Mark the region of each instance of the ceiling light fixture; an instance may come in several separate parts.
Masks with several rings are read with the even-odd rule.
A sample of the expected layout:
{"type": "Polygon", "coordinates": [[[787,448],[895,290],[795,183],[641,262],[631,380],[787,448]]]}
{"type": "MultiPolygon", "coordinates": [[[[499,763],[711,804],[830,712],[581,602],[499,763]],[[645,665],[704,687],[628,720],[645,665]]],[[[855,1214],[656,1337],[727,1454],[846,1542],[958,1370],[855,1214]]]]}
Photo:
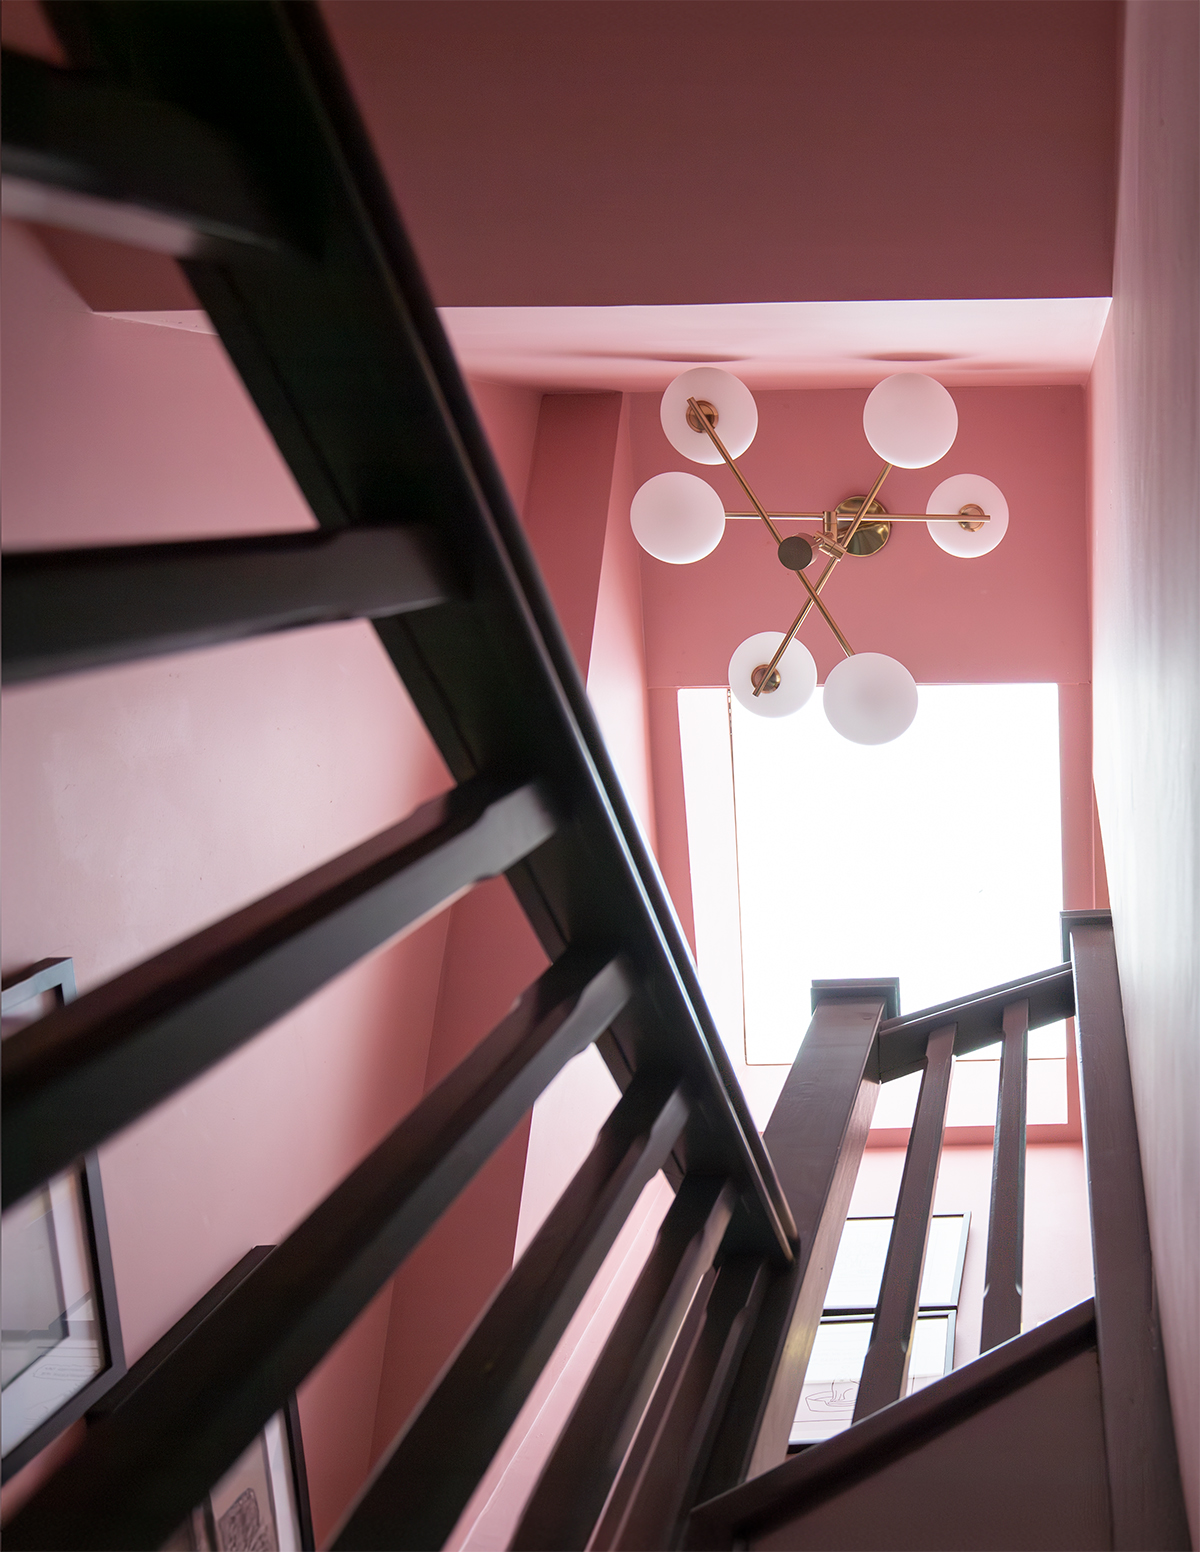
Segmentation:
{"type": "Polygon", "coordinates": [[[729,664],[730,690],[747,710],[767,718],[791,715],[807,703],[817,684],[816,662],[796,636],[813,608],[821,614],[846,656],[827,676],[822,702],[830,723],[846,738],[865,745],[889,742],[910,727],[917,710],[917,688],[909,671],[894,658],[875,652],[855,653],[821,596],[830,575],[847,555],[868,556],[884,548],[893,522],[925,522],[934,541],[949,554],[966,558],[984,555],[1000,544],[1008,525],[1008,506],[997,485],[979,475],[959,474],[942,481],[932,493],[925,514],[890,514],[876,499],[890,469],[927,467],[947,454],[957,435],[958,415],[952,395],[934,379],[914,372],[893,374],[876,385],[866,401],[862,419],[867,440],[885,464],[867,495],[853,497],[824,512],[767,513],[735,462],[751,444],[758,429],[758,409],[749,388],[730,373],[708,365],[683,372],[665,389],[660,412],[664,431],[675,449],[694,462],[730,468],[754,510],[728,514],[715,490],[696,475],[675,471],[653,476],[634,494],[630,522],[640,545],[654,557],[677,565],[697,561],[717,548],[727,517],[759,517],[771,534],[781,564],[796,574],[807,595],[787,633],[760,632],[739,645],[729,664]],[[819,523],[818,534],[782,536],[775,519],[819,523]],[[814,583],[805,574],[819,550],[827,561],[814,583]]]}

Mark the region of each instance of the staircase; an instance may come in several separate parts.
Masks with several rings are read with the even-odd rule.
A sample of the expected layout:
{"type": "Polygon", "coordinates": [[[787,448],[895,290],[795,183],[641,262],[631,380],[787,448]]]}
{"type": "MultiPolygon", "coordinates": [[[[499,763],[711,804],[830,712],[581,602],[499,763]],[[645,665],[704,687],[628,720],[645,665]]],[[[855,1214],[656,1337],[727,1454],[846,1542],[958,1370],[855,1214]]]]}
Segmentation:
{"type": "Polygon", "coordinates": [[[339,1548],[436,1548],[448,1538],[642,1190],[661,1168],[677,1193],[654,1248],[524,1511],[515,1546],[1187,1546],[1157,1322],[1110,923],[1068,919],[1067,964],[958,1004],[899,1018],[889,983],[819,984],[811,1029],[762,1141],[733,1077],[666,891],[623,794],[576,670],[314,7],[296,0],[89,1],[46,6],[72,68],[5,54],[3,84],[5,208],[169,251],[177,256],[321,527],[310,534],[6,556],[3,622],[6,685],[344,618],[369,618],[456,780],[455,789],[364,844],[64,1006],[4,1042],[3,1201],[8,1206],[205,1072],[362,957],[483,879],[505,874],[552,963],[506,1018],[279,1247],[254,1262],[218,1306],[89,1432],[82,1447],[4,1529],[9,1547],[158,1547],[350,1325],[565,1064],[594,1041],[623,1094],[585,1163],[336,1533],[339,1548]],[[902,1395],[953,1057],[1003,1038],[982,1359],[916,1395],[902,1395]],[[924,1071],[885,1282],[853,1427],[789,1461],[786,1442],[880,1080],[924,1071]],[[1074,1013],[1077,1018],[1094,1225],[1096,1301],[1019,1336],[1026,1031],[1074,1013]],[[1079,1440],[1070,1472],[1047,1471],[1046,1437],[1079,1440]]]}

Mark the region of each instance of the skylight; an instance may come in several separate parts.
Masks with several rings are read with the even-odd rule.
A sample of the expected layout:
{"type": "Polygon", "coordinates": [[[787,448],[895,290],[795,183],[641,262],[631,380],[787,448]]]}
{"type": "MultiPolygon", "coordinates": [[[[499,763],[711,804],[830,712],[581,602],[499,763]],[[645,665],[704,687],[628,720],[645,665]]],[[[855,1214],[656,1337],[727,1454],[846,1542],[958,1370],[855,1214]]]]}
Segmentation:
{"type": "MultiPolygon", "coordinates": [[[[1020,976],[1059,961],[1058,916],[1062,904],[1061,819],[1057,686],[1044,684],[921,686],[919,716],[906,734],[891,744],[867,748],[836,737],[815,699],[794,717],[774,721],[751,717],[722,689],[681,690],[679,704],[700,973],[730,1052],[748,1064],[791,1064],[809,1021],[809,987],[815,978],[899,975],[904,1010],[911,1011],[1020,976]]],[[[1062,1027],[1031,1037],[1031,1056],[1062,1056],[1062,1027]]]]}

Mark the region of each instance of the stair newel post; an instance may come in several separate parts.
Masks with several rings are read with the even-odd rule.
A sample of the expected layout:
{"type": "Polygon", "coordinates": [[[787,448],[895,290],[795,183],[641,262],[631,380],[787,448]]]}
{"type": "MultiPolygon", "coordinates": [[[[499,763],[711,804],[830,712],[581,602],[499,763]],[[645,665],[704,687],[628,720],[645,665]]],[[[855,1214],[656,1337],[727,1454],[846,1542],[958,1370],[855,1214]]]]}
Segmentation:
{"type": "Polygon", "coordinates": [[[981,1353],[1021,1334],[1022,1308],[1027,1065],[1029,1010],[1028,999],[1006,1005],[1004,1011],[1000,1082],[995,1130],[989,1225],[981,1335],[981,1353]]]}
{"type": "Polygon", "coordinates": [[[813,1017],[763,1137],[797,1226],[799,1240],[795,1263],[773,1275],[698,1490],[703,1499],[783,1462],[837,1249],[877,1100],[879,1076],[879,1027],[884,1018],[898,1014],[899,990],[897,980],[814,981],[813,1017]]]}
{"type": "Polygon", "coordinates": [[[1097,1337],[1113,1546],[1117,1548],[1186,1548],[1192,1546],[1183,1494],[1154,1277],[1154,1268],[1113,923],[1108,910],[1062,912],[1063,952],[1071,961],[1076,993],[1076,1039],[1092,1234],[1097,1337]]]}
{"type": "Polygon", "coordinates": [[[925,1069],[908,1148],[876,1316],[858,1390],[853,1419],[855,1423],[901,1397],[906,1386],[944,1130],[957,1025],[951,1022],[931,1032],[927,1041],[925,1069]]]}

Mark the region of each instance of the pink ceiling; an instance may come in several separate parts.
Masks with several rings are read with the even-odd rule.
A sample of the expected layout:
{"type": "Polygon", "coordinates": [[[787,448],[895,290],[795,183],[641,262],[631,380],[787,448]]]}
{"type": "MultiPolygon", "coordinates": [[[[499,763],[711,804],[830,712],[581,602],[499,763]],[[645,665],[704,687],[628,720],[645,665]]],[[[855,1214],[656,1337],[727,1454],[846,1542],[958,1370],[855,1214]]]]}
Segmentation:
{"type": "Polygon", "coordinates": [[[754,389],[873,385],[888,373],[915,365],[949,386],[1027,386],[1033,384],[1083,384],[1088,379],[1109,306],[1108,297],[717,304],[643,307],[546,307],[442,308],[441,316],[464,370],[473,377],[558,391],[609,389],[659,392],[689,363],[723,364],[754,389]]]}
{"type": "Polygon", "coordinates": [[[439,305],[485,307],[1106,296],[1111,290],[1117,6],[1105,0],[804,0],[800,3],[561,0],[336,1],[323,11],[439,305]]]}

